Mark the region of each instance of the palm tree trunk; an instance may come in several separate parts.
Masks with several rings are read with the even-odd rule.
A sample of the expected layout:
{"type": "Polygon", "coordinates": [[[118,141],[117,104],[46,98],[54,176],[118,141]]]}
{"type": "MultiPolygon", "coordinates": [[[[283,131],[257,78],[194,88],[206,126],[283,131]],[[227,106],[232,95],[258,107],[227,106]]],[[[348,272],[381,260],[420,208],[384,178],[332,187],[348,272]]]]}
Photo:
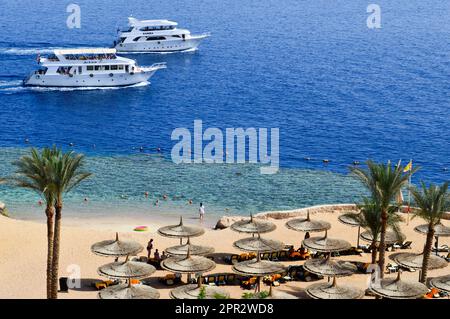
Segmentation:
{"type": "Polygon", "coordinates": [[[57,201],[59,202],[55,206],[55,212],[56,210],[55,219],[55,227],[53,247],[52,273],[52,280],[51,299],[57,299],[58,295],[58,277],[59,265],[60,243],[60,233],[62,213],[62,205],[61,201],[57,201]]]}
{"type": "Polygon", "coordinates": [[[425,284],[427,279],[427,274],[429,261],[432,249],[432,245],[435,231],[434,230],[434,226],[430,222],[429,229],[427,235],[426,241],[423,252],[423,262],[420,279],[420,282],[425,284]]]}
{"type": "Polygon", "coordinates": [[[377,254],[377,249],[378,251],[377,247],[376,242],[375,240],[373,243],[372,241],[371,248],[371,264],[375,265],[376,264],[377,254]]]}
{"type": "Polygon", "coordinates": [[[387,212],[384,208],[381,213],[381,230],[380,235],[379,254],[379,258],[380,278],[382,279],[384,278],[385,258],[386,247],[385,240],[387,228],[387,218],[388,220],[387,212]]]}
{"type": "Polygon", "coordinates": [[[52,283],[52,270],[53,252],[54,230],[54,209],[52,205],[53,204],[49,204],[46,209],[47,223],[47,262],[46,283],[47,299],[51,299],[52,283]]]}

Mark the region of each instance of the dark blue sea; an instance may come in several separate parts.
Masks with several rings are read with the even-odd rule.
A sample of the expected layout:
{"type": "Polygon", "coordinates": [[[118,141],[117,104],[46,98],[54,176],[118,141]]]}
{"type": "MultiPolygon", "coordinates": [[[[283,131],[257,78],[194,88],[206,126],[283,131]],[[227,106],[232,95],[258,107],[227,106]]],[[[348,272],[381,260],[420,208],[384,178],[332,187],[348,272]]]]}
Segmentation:
{"type": "MultiPolygon", "coordinates": [[[[66,25],[68,1],[46,0],[1,0],[0,9],[0,175],[10,175],[13,171],[12,163],[31,146],[39,147],[55,144],[87,154],[89,169],[96,175],[67,198],[70,213],[112,214],[195,213],[199,201],[205,202],[209,215],[238,214],[278,209],[291,209],[314,204],[358,201],[364,192],[348,173],[348,166],[355,161],[363,162],[369,158],[379,161],[412,161],[423,168],[413,177],[413,181],[441,182],[450,178],[450,19],[450,2],[435,0],[406,1],[376,1],[381,8],[381,29],[369,29],[366,24],[368,1],[282,0],[251,1],[187,0],[168,1],[124,0],[75,1],[81,8],[81,29],[69,29],[66,25]],[[198,51],[172,54],[139,54],[127,55],[143,65],[166,61],[168,69],[157,72],[150,84],[127,88],[98,90],[30,89],[21,87],[21,80],[36,68],[36,54],[48,54],[54,48],[90,47],[109,47],[115,39],[117,27],[126,27],[128,15],[141,19],[171,19],[195,33],[211,32],[212,36],[203,42],[198,51]],[[170,160],[172,130],[179,127],[192,128],[195,119],[202,119],[204,127],[280,128],[280,172],[275,175],[261,175],[256,165],[175,165],[170,160]],[[154,205],[165,193],[169,200],[154,205]],[[150,198],[142,196],[147,190],[150,198]],[[82,202],[87,196],[89,204],[82,202]]],[[[7,203],[12,213],[21,218],[39,217],[38,195],[1,185],[0,200],[7,203]]]]}

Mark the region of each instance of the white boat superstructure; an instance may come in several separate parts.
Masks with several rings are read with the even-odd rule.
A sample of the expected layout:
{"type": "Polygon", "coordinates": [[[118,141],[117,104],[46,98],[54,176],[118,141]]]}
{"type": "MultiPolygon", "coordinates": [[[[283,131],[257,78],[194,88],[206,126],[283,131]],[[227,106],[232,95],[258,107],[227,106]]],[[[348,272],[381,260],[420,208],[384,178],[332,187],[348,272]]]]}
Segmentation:
{"type": "Polygon", "coordinates": [[[99,48],[91,49],[73,49],[55,50],[54,53],[46,57],[38,56],[38,63],[41,68],[33,73],[24,80],[24,86],[59,87],[105,87],[128,86],[148,81],[155,72],[160,69],[166,68],[165,63],[158,63],[148,67],[142,67],[138,66],[135,60],[117,56],[115,49],[99,48]]]}
{"type": "Polygon", "coordinates": [[[120,31],[118,40],[114,42],[115,48],[120,52],[172,52],[196,49],[202,40],[210,36],[208,33],[197,35],[192,35],[189,30],[177,28],[178,23],[167,20],[139,20],[129,16],[129,29],[120,31]]]}

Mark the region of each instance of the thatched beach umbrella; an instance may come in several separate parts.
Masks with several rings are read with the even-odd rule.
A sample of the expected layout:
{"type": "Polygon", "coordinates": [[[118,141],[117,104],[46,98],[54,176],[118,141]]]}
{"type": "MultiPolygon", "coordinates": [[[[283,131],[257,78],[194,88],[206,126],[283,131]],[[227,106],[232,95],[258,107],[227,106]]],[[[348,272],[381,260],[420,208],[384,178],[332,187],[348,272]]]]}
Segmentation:
{"type": "Polygon", "coordinates": [[[96,243],[91,246],[91,251],[95,254],[100,256],[109,257],[123,257],[131,255],[132,256],[139,254],[143,250],[143,246],[138,243],[134,241],[128,241],[120,240],[117,232],[115,240],[107,240],[96,243]]]}
{"type": "Polygon", "coordinates": [[[343,251],[347,250],[351,248],[351,244],[344,240],[329,238],[326,230],[324,237],[311,237],[302,241],[303,246],[311,250],[319,252],[336,252],[343,251]]]}
{"type": "Polygon", "coordinates": [[[199,276],[197,284],[190,284],[181,286],[174,289],[170,291],[171,298],[176,299],[199,299],[200,294],[202,293],[204,294],[202,299],[214,299],[218,296],[229,298],[230,294],[225,290],[219,287],[215,286],[203,286],[202,281],[201,276],[199,276]]]}
{"type": "MultiPolygon", "coordinates": [[[[436,247],[439,247],[439,237],[450,237],[450,227],[445,226],[441,223],[438,224],[434,226],[434,232],[435,230],[434,236],[436,239],[436,247]]],[[[422,225],[416,226],[414,229],[415,231],[420,233],[426,235],[428,234],[429,226],[428,224],[424,224],[422,225]]],[[[436,255],[438,255],[438,249],[436,249],[436,255]]]]}
{"type": "Polygon", "coordinates": [[[365,294],[363,290],[354,287],[337,285],[336,280],[336,276],[331,283],[319,283],[311,285],[306,288],[306,292],[311,298],[318,299],[358,299],[362,298],[365,294]]]}
{"type": "Polygon", "coordinates": [[[273,287],[274,286],[270,285],[268,297],[264,299],[297,299],[299,298],[295,296],[285,292],[278,291],[274,291],[273,287]]]}
{"type": "Polygon", "coordinates": [[[443,276],[432,278],[429,282],[430,286],[446,292],[450,293],[450,275],[445,275],[447,276],[443,276]]]}
{"type": "MultiPolygon", "coordinates": [[[[400,243],[404,241],[405,237],[403,234],[397,234],[396,232],[392,231],[388,231],[386,232],[385,243],[388,244],[393,244],[399,242],[401,242],[400,243]]],[[[361,239],[362,239],[368,242],[372,242],[373,241],[373,237],[370,231],[365,231],[360,234],[361,239]]],[[[376,241],[379,242],[380,240],[380,234],[378,234],[376,241]]]]}
{"type": "Polygon", "coordinates": [[[357,213],[347,213],[340,215],[338,218],[339,221],[344,224],[353,227],[358,227],[357,242],[356,248],[357,247],[358,248],[360,243],[360,239],[361,227],[359,223],[354,217],[358,215],[357,213]]]}
{"type": "Polygon", "coordinates": [[[189,249],[191,255],[206,255],[210,254],[214,252],[214,248],[212,247],[197,245],[192,245],[190,242],[190,238],[188,238],[187,243],[182,245],[175,246],[165,249],[165,251],[168,255],[175,256],[186,256],[189,249]]]}
{"type": "Polygon", "coordinates": [[[238,274],[244,276],[253,276],[258,277],[258,281],[257,290],[260,291],[260,278],[267,275],[279,274],[286,271],[286,267],[278,263],[266,260],[260,260],[260,254],[258,253],[256,259],[245,261],[235,264],[232,268],[233,271],[238,274]]]}
{"type": "MultiPolygon", "coordinates": [[[[390,258],[403,267],[417,269],[421,269],[423,264],[423,253],[397,253],[390,256],[390,258]]],[[[440,257],[436,256],[430,256],[428,265],[428,269],[431,270],[437,269],[444,268],[448,266],[448,262],[444,259],[440,257]]]]}
{"type": "Polygon", "coordinates": [[[369,290],[375,294],[384,298],[393,299],[416,299],[424,296],[428,292],[428,288],[423,284],[419,282],[415,282],[403,281],[401,278],[401,271],[399,271],[396,278],[389,278],[376,281],[374,283],[370,283],[369,290]]]}
{"type": "Polygon", "coordinates": [[[234,242],[233,246],[241,250],[260,253],[261,252],[270,252],[283,250],[285,246],[283,242],[277,240],[267,239],[261,238],[258,233],[258,237],[253,237],[241,239],[235,242],[234,242]]]}
{"type": "Polygon", "coordinates": [[[289,221],[285,224],[287,228],[300,232],[319,232],[328,230],[331,228],[331,224],[325,221],[317,220],[311,220],[309,211],[308,210],[306,218],[301,218],[293,219],[289,221]]]}
{"type": "Polygon", "coordinates": [[[276,225],[274,223],[267,221],[256,219],[251,215],[250,214],[250,219],[241,220],[234,223],[230,226],[231,229],[237,232],[254,234],[259,233],[267,233],[275,230],[276,229],[276,225]]]}
{"type": "Polygon", "coordinates": [[[166,226],[159,229],[158,228],[158,232],[161,236],[173,238],[180,238],[180,244],[182,244],[182,238],[196,237],[200,236],[204,234],[204,229],[199,227],[193,226],[186,226],[183,224],[183,220],[181,216],[179,224],[175,225],[166,226]]]}
{"type": "Polygon", "coordinates": [[[120,284],[111,286],[104,289],[99,292],[98,297],[101,299],[159,299],[160,293],[155,289],[146,285],[139,284],[135,285],[131,285],[131,281],[129,284],[120,284]]]}
{"type": "Polygon", "coordinates": [[[332,277],[340,277],[353,275],[357,271],[357,267],[351,263],[346,261],[335,261],[330,259],[330,253],[326,258],[310,259],[305,262],[303,266],[304,269],[312,273],[323,276],[332,277]]]}
{"type": "Polygon", "coordinates": [[[182,257],[172,257],[165,259],[161,262],[161,267],[164,269],[174,273],[183,273],[187,274],[198,273],[204,273],[213,270],[216,266],[215,262],[205,257],[199,256],[194,256],[190,254],[190,249],[188,249],[187,255],[182,257]]]}
{"type": "Polygon", "coordinates": [[[102,266],[98,268],[99,275],[115,279],[143,279],[151,276],[156,270],[153,266],[146,263],[131,261],[129,261],[127,256],[127,259],[123,262],[116,262],[107,264],[102,266]]]}

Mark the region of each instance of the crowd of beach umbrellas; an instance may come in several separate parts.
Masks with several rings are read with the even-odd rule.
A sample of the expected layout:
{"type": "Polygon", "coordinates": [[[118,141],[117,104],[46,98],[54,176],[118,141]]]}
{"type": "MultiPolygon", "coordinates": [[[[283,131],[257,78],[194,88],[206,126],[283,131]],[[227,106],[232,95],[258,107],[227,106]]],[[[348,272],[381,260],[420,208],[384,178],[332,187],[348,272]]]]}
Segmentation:
{"type": "MultiPolygon", "coordinates": [[[[311,284],[304,290],[309,297],[317,299],[358,299],[364,297],[366,291],[359,288],[343,284],[341,278],[351,276],[357,273],[357,266],[348,261],[340,260],[332,254],[349,250],[352,246],[349,242],[328,236],[332,225],[325,221],[312,219],[308,211],[307,216],[289,220],[285,226],[289,229],[304,233],[315,233],[317,236],[305,236],[301,246],[310,251],[319,253],[320,257],[306,260],[303,264],[304,270],[321,277],[327,277],[328,281],[311,284]]],[[[184,274],[188,276],[188,282],[171,290],[170,297],[176,299],[198,299],[201,294],[206,299],[212,299],[219,295],[224,298],[229,298],[230,294],[222,287],[202,284],[202,275],[211,272],[217,264],[207,256],[214,252],[214,248],[190,243],[196,238],[204,234],[204,229],[196,226],[184,225],[182,217],[178,224],[163,227],[158,230],[159,235],[180,240],[179,244],[165,249],[168,258],[161,260],[161,268],[174,274],[184,274]],[[192,274],[197,278],[192,281],[192,274]]],[[[133,280],[148,279],[157,269],[146,262],[132,261],[130,257],[138,255],[144,247],[135,241],[121,240],[116,233],[116,238],[96,243],[91,247],[92,253],[115,260],[98,268],[99,275],[118,282],[100,291],[98,297],[102,299],[156,299],[160,297],[158,290],[145,284],[133,284],[133,280]]],[[[281,262],[261,259],[261,254],[282,251],[286,247],[283,242],[265,237],[266,234],[275,230],[277,225],[269,221],[252,217],[231,224],[231,230],[247,236],[232,243],[234,248],[253,254],[255,258],[233,264],[230,269],[237,275],[257,278],[255,293],[261,292],[261,278],[272,275],[286,273],[287,267],[281,262]]],[[[395,277],[380,279],[373,275],[367,288],[370,293],[379,297],[395,299],[409,299],[423,297],[429,289],[425,284],[411,280],[403,280],[400,269],[395,277]]],[[[393,253],[390,258],[399,265],[408,269],[421,269],[423,261],[422,253],[393,253]]],[[[374,239],[368,231],[361,232],[361,228],[354,218],[349,218],[347,213],[338,217],[340,222],[352,227],[358,227],[357,248],[361,240],[373,243],[374,239]]],[[[428,286],[450,293],[450,275],[432,278],[429,282],[428,286]]],[[[429,270],[444,268],[449,264],[446,260],[438,256],[430,256],[429,270]]],[[[268,299],[292,299],[297,297],[274,289],[270,286],[268,299]]],[[[386,243],[401,242],[406,238],[402,235],[388,230],[386,234],[386,243]]],[[[440,224],[435,229],[435,237],[450,236],[450,228],[440,224]]],[[[427,225],[416,226],[415,231],[427,235],[427,225]]]]}

